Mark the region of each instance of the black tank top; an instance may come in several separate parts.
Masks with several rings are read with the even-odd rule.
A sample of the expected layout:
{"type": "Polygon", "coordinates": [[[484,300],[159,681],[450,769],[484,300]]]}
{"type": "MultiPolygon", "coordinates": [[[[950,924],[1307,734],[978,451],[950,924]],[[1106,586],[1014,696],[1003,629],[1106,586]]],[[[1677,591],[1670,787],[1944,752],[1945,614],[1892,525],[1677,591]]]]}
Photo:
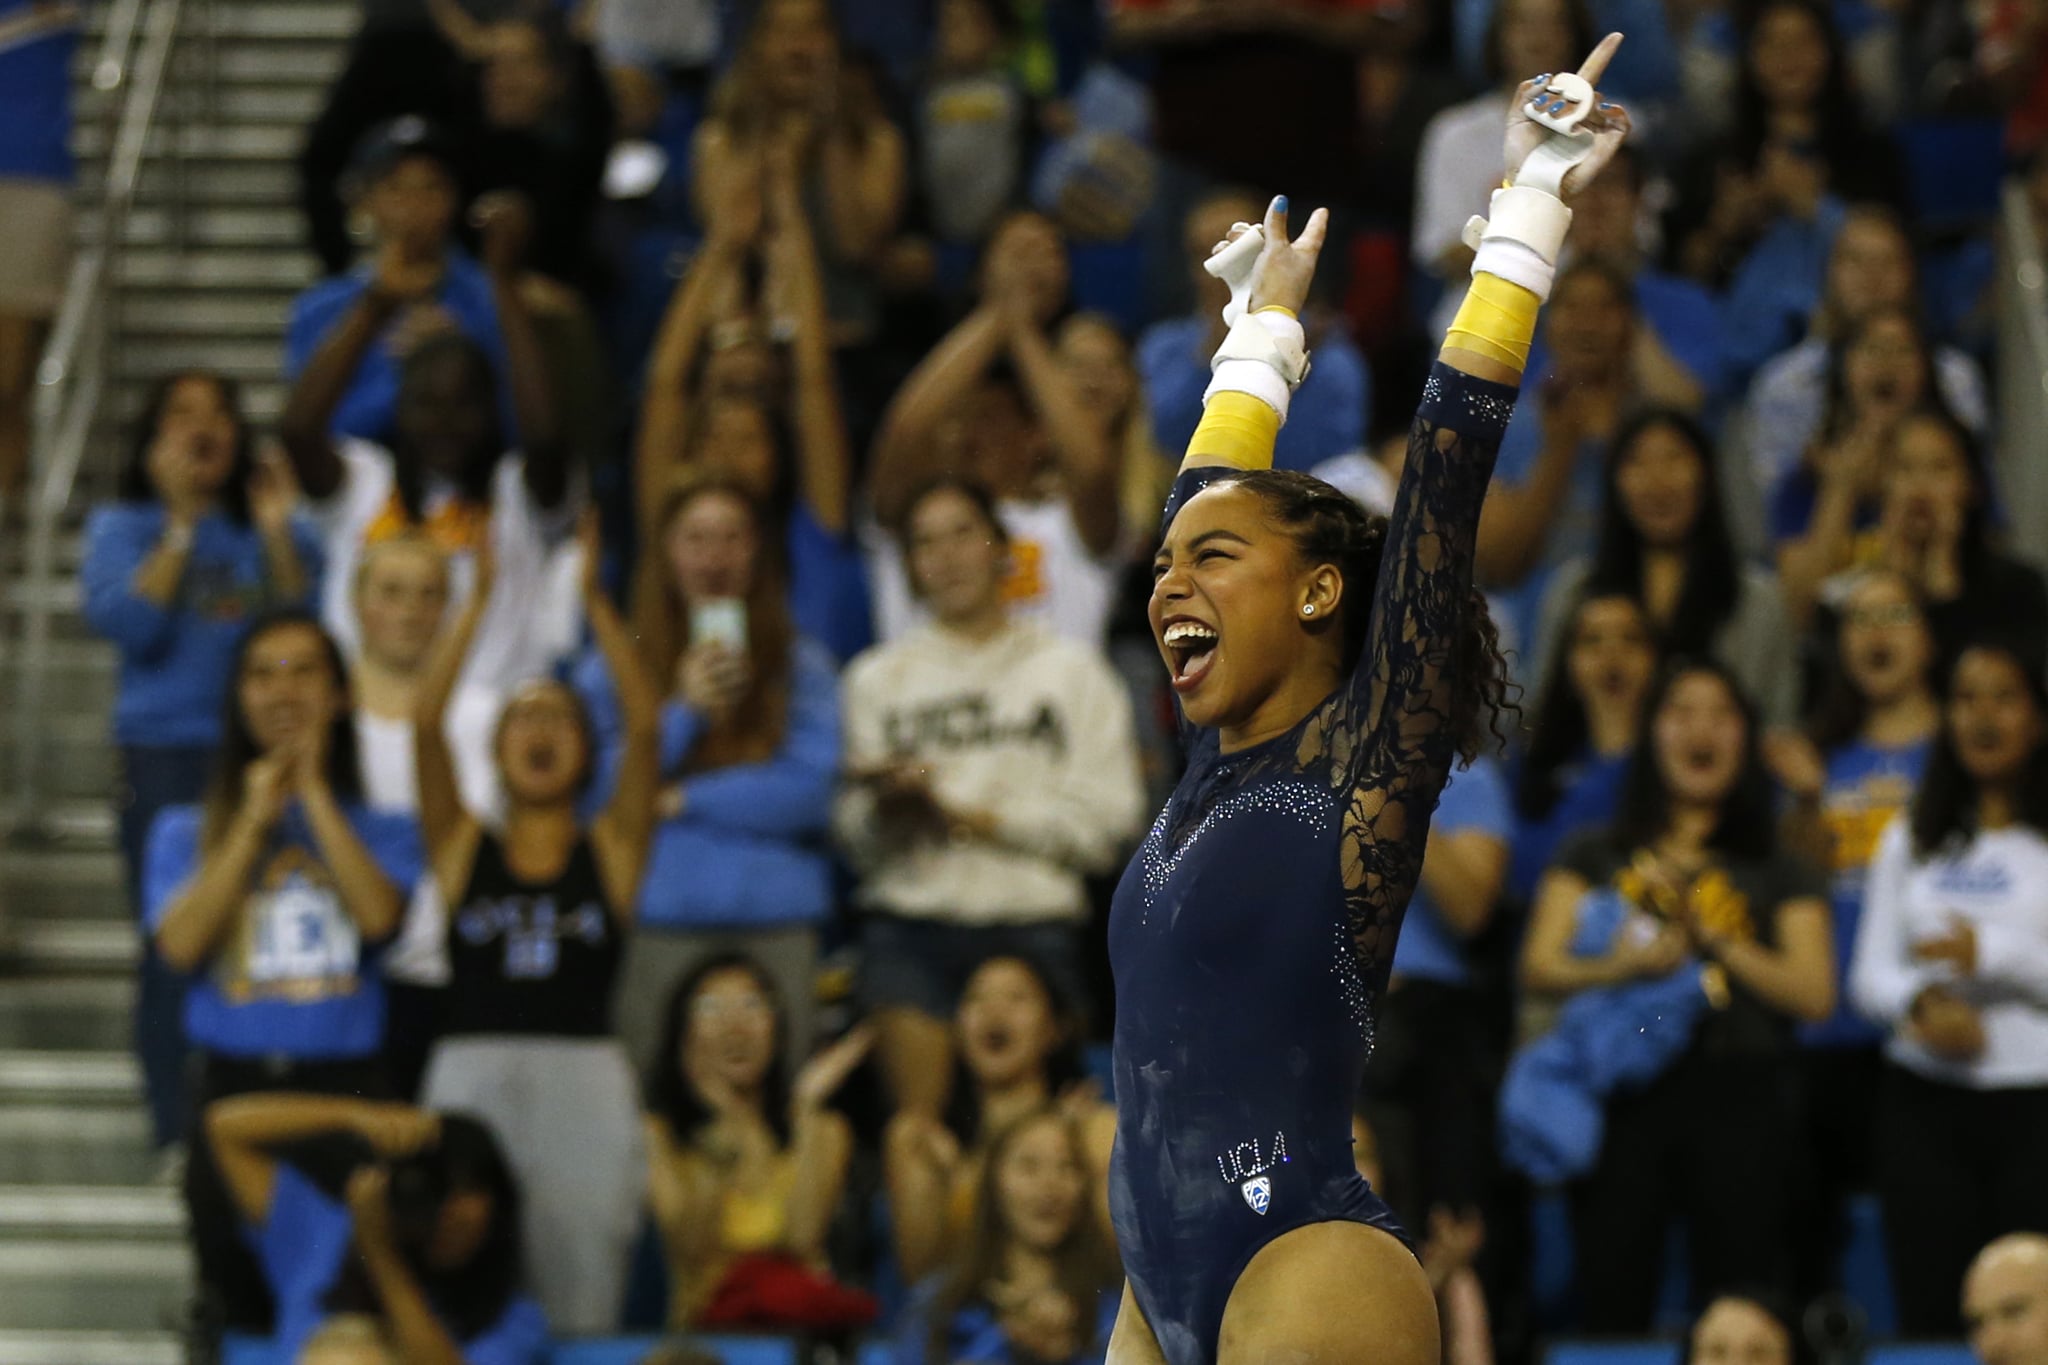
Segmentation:
{"type": "Polygon", "coordinates": [[[596,1037],[609,1035],[611,997],[621,957],[621,942],[588,836],[579,838],[561,875],[543,885],[523,882],[508,867],[499,838],[487,831],[481,837],[467,892],[449,920],[448,947],[451,975],[442,1028],[445,1035],[496,1034],[596,1037]]]}

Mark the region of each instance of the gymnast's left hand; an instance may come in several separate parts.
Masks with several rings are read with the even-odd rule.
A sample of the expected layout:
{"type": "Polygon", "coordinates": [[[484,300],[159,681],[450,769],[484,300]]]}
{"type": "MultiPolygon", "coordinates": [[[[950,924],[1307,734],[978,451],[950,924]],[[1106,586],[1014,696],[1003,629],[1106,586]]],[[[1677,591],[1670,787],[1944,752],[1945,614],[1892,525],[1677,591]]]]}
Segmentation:
{"type": "MultiPolygon", "coordinates": [[[[1271,306],[1283,307],[1299,317],[1307,301],[1311,282],[1324,243],[1328,218],[1327,210],[1318,208],[1311,214],[1299,236],[1289,239],[1288,202],[1284,194],[1271,200],[1263,224],[1264,244],[1254,266],[1250,281],[1249,307],[1252,311],[1271,306]]],[[[1212,247],[1212,255],[1222,251],[1250,228],[1241,224],[1234,226],[1226,239],[1212,247]]]]}
{"type": "MultiPolygon", "coordinates": [[[[1594,181],[1627,137],[1631,127],[1630,117],[1621,104],[1605,100],[1597,91],[1598,82],[1623,41],[1622,33],[1609,33],[1587,58],[1577,73],[1595,88],[1594,106],[1578,128],[1592,136],[1592,149],[1564,176],[1561,195],[1567,203],[1594,181]]],[[[1529,102],[1549,79],[1548,75],[1521,83],[1509,106],[1504,152],[1508,178],[1512,183],[1531,153],[1550,138],[1560,136],[1530,117],[1529,102]]]]}

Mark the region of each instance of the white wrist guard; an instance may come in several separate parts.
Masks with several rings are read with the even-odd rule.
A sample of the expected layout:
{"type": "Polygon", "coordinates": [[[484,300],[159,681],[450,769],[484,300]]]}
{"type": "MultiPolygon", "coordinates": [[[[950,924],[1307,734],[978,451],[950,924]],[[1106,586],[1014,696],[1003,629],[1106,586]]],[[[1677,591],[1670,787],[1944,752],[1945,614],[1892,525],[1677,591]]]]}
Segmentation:
{"type": "Polygon", "coordinates": [[[1305,333],[1299,320],[1282,311],[1264,311],[1237,317],[1212,360],[1212,380],[1204,394],[1204,403],[1218,391],[1245,392],[1261,399],[1278,412],[1284,425],[1292,392],[1306,377],[1311,366],[1305,347],[1305,333]]]}
{"type": "Polygon", "coordinates": [[[1531,96],[1523,112],[1550,133],[1515,169],[1513,185],[1492,194],[1489,219],[1476,217],[1467,222],[1462,238],[1476,253],[1472,272],[1491,274],[1526,288],[1547,302],[1572,212],[1562,203],[1561,186],[1568,173],[1593,152],[1597,139],[1580,127],[1596,106],[1597,92],[1578,74],[1565,73],[1552,77],[1531,96]]]}
{"type": "Polygon", "coordinates": [[[1252,225],[1234,241],[1204,261],[1204,269],[1229,287],[1232,296],[1221,313],[1226,325],[1233,325],[1247,312],[1251,275],[1264,243],[1263,231],[1260,226],[1252,225]]]}
{"type": "Polygon", "coordinates": [[[1462,238],[1476,252],[1471,272],[1492,274],[1530,290],[1543,302],[1548,299],[1555,276],[1557,263],[1573,214],[1557,196],[1537,188],[1519,185],[1495,191],[1491,199],[1491,218],[1475,217],[1468,221],[1462,238]]]}

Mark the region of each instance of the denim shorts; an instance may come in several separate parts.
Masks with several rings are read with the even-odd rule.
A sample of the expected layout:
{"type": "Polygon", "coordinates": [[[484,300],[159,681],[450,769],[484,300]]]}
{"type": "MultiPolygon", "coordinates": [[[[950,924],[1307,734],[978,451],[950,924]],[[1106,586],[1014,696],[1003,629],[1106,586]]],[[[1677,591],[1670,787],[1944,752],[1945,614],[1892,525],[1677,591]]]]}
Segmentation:
{"type": "Polygon", "coordinates": [[[1085,1014],[1087,998],[1080,961],[1081,925],[1064,921],[1001,925],[964,925],[872,912],[862,917],[860,1001],[866,1009],[894,1007],[915,1009],[942,1019],[951,1019],[968,978],[981,963],[994,956],[1017,955],[1039,964],[1051,978],[1065,1009],[1085,1014]]]}

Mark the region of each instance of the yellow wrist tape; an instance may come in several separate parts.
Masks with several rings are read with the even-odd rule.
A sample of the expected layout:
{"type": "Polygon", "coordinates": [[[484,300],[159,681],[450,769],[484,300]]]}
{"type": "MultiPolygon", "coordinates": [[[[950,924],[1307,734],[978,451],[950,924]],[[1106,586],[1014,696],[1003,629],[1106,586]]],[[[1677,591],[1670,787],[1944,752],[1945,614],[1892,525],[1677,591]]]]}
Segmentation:
{"type": "Polygon", "coordinates": [[[1294,310],[1283,305],[1269,304],[1260,307],[1254,311],[1258,313],[1275,312],[1284,314],[1291,319],[1299,317],[1294,310]]]}
{"type": "Polygon", "coordinates": [[[1474,274],[1473,282],[1449,330],[1445,345],[1492,359],[1519,372],[1526,368],[1540,306],[1536,293],[1488,273],[1474,274]]]}
{"type": "Polygon", "coordinates": [[[1209,398],[1187,453],[1242,469],[1270,468],[1280,423],[1279,414],[1265,402],[1249,394],[1221,390],[1209,398]]]}

